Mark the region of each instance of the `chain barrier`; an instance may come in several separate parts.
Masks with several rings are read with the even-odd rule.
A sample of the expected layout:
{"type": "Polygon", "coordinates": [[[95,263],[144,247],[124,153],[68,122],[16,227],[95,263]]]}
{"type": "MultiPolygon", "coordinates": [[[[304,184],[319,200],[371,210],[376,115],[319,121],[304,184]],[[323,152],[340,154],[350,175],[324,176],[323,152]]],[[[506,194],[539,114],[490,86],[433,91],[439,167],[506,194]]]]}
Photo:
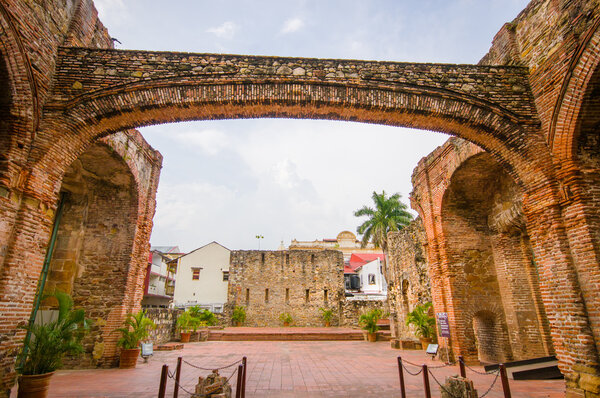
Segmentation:
{"type": "Polygon", "coordinates": [[[174,381],[178,388],[182,390],[186,393],[190,395],[190,396],[195,394],[195,390],[194,392],[191,392],[184,387],[176,380],[175,375],[176,372],[174,370],[172,373],[168,371],[167,372],[167,376],[174,381]]]}
{"type": "Polygon", "coordinates": [[[229,365],[215,368],[206,368],[195,365],[189,362],[182,358],[182,361],[187,364],[197,369],[208,371],[216,370],[220,370],[224,369],[229,368],[238,364],[242,362],[242,359],[239,360],[229,365]]]}
{"type": "Polygon", "coordinates": [[[464,366],[473,372],[480,375],[492,375],[497,372],[499,372],[499,368],[496,372],[489,373],[487,372],[481,372],[474,369],[467,365],[463,360],[459,360],[464,366]]]}
{"type": "Polygon", "coordinates": [[[422,373],[423,369],[423,368],[418,365],[415,365],[411,363],[408,363],[411,365],[420,367],[420,369],[417,373],[413,373],[407,369],[405,365],[404,366],[404,361],[402,361],[402,366],[405,371],[409,374],[413,376],[417,376],[422,373]]]}
{"type": "MultiPolygon", "coordinates": [[[[440,365],[432,366],[428,365],[428,368],[433,369],[437,369],[446,367],[450,366],[454,366],[451,364],[442,364],[444,365],[440,365]]],[[[422,365],[416,364],[411,362],[404,359],[402,359],[402,362],[405,363],[405,362],[409,364],[410,365],[417,367],[422,367],[422,365]]]]}
{"type": "Polygon", "coordinates": [[[496,375],[491,385],[485,393],[478,398],[483,398],[487,395],[489,394],[489,393],[493,388],[500,375],[500,371],[498,368],[498,372],[497,370],[496,375]]]}
{"type": "Polygon", "coordinates": [[[441,384],[431,371],[431,370],[428,369],[428,373],[432,376],[433,380],[437,383],[441,390],[442,390],[452,397],[453,398],[462,398],[462,396],[458,396],[453,394],[453,393],[446,389],[444,385],[441,384]]]}

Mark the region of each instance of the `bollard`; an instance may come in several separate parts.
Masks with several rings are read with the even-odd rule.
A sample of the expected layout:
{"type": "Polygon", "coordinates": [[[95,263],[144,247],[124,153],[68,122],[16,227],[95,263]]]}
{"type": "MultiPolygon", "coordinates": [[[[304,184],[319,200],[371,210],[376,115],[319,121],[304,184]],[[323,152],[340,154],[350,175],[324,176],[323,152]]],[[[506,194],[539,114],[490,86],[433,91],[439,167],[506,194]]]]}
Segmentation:
{"type": "Polygon", "coordinates": [[[236,390],[235,397],[237,398],[241,398],[242,394],[242,387],[243,369],[243,365],[241,364],[239,365],[238,366],[238,372],[237,377],[236,390]]]}
{"type": "Polygon", "coordinates": [[[401,392],[401,398],[406,398],[406,394],[405,387],[403,371],[402,360],[400,356],[397,357],[398,364],[398,368],[400,384],[401,392]]]}
{"type": "Polygon", "coordinates": [[[504,364],[500,364],[499,366],[501,381],[502,379],[502,384],[504,395],[505,398],[511,398],[511,394],[508,380],[506,370],[504,364]]]}
{"type": "Polygon", "coordinates": [[[179,386],[181,370],[182,361],[182,357],[178,357],[176,371],[175,383],[174,385],[173,398],[178,398],[179,386]]]}
{"type": "Polygon", "coordinates": [[[427,398],[431,398],[431,393],[428,374],[428,369],[427,365],[423,365],[422,370],[423,374],[423,378],[425,391],[425,397],[427,398]]]}
{"type": "Polygon", "coordinates": [[[458,358],[460,374],[461,377],[466,378],[466,371],[464,361],[462,356],[458,356],[458,358]]]}
{"type": "Polygon", "coordinates": [[[165,398],[166,389],[168,372],[168,365],[164,364],[162,368],[160,380],[160,384],[159,389],[158,398],[165,398]]]}
{"type": "Polygon", "coordinates": [[[247,357],[244,356],[242,359],[243,368],[242,387],[241,398],[245,398],[246,383],[246,379],[247,361],[247,357]]]}

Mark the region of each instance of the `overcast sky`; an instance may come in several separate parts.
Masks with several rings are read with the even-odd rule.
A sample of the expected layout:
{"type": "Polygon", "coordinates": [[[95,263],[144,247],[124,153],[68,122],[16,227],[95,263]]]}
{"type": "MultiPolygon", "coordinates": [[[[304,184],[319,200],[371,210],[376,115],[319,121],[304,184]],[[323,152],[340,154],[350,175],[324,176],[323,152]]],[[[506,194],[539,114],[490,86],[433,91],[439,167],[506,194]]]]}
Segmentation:
{"type": "MultiPolygon", "coordinates": [[[[153,245],[178,245],[185,253],[214,240],[231,249],[258,249],[257,234],[264,236],[260,243],[261,249],[276,249],[282,240],[287,247],[292,239],[306,240],[333,238],[342,230],[355,231],[361,220],[353,216],[353,211],[371,202],[372,191],[400,192],[406,204],[412,188],[410,178],[417,161],[449,138],[441,133],[356,123],[278,119],[207,121],[159,125],[140,129],[146,140],[164,156],[157,199],[157,207],[151,241],[153,245]]],[[[406,62],[477,63],[490,47],[493,37],[505,22],[512,21],[527,4],[528,0],[308,0],[284,1],[238,0],[234,1],[174,0],[95,0],[101,19],[111,34],[121,42],[116,48],[130,49],[392,61],[406,62]]]]}

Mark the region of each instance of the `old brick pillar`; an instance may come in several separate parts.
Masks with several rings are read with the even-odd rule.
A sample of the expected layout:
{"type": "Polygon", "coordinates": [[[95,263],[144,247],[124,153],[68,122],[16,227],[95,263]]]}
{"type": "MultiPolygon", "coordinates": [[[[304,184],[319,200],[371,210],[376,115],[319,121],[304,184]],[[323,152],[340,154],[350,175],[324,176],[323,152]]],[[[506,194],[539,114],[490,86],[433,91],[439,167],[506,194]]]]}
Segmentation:
{"type": "Polygon", "coordinates": [[[528,191],[524,198],[523,208],[539,273],[541,294],[549,320],[554,348],[559,361],[559,366],[566,379],[568,396],[600,396],[600,360],[586,305],[586,293],[582,288],[582,276],[578,271],[569,242],[568,232],[569,219],[566,223],[563,218],[565,210],[556,199],[556,191],[548,183],[528,191]]]}

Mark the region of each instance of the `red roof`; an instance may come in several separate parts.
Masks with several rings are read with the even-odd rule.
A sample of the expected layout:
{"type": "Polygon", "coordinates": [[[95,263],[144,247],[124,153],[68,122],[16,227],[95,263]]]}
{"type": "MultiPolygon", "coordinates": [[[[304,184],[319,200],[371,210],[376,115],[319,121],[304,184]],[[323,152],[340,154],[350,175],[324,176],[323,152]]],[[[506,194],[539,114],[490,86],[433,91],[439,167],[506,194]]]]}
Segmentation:
{"type": "Polygon", "coordinates": [[[382,254],[370,253],[362,253],[358,254],[353,252],[349,261],[349,266],[354,272],[358,268],[364,265],[377,259],[383,262],[385,255],[381,253],[382,254]]]}
{"type": "Polygon", "coordinates": [[[344,274],[346,274],[357,273],[354,270],[347,265],[345,265],[344,268],[344,274]]]}

